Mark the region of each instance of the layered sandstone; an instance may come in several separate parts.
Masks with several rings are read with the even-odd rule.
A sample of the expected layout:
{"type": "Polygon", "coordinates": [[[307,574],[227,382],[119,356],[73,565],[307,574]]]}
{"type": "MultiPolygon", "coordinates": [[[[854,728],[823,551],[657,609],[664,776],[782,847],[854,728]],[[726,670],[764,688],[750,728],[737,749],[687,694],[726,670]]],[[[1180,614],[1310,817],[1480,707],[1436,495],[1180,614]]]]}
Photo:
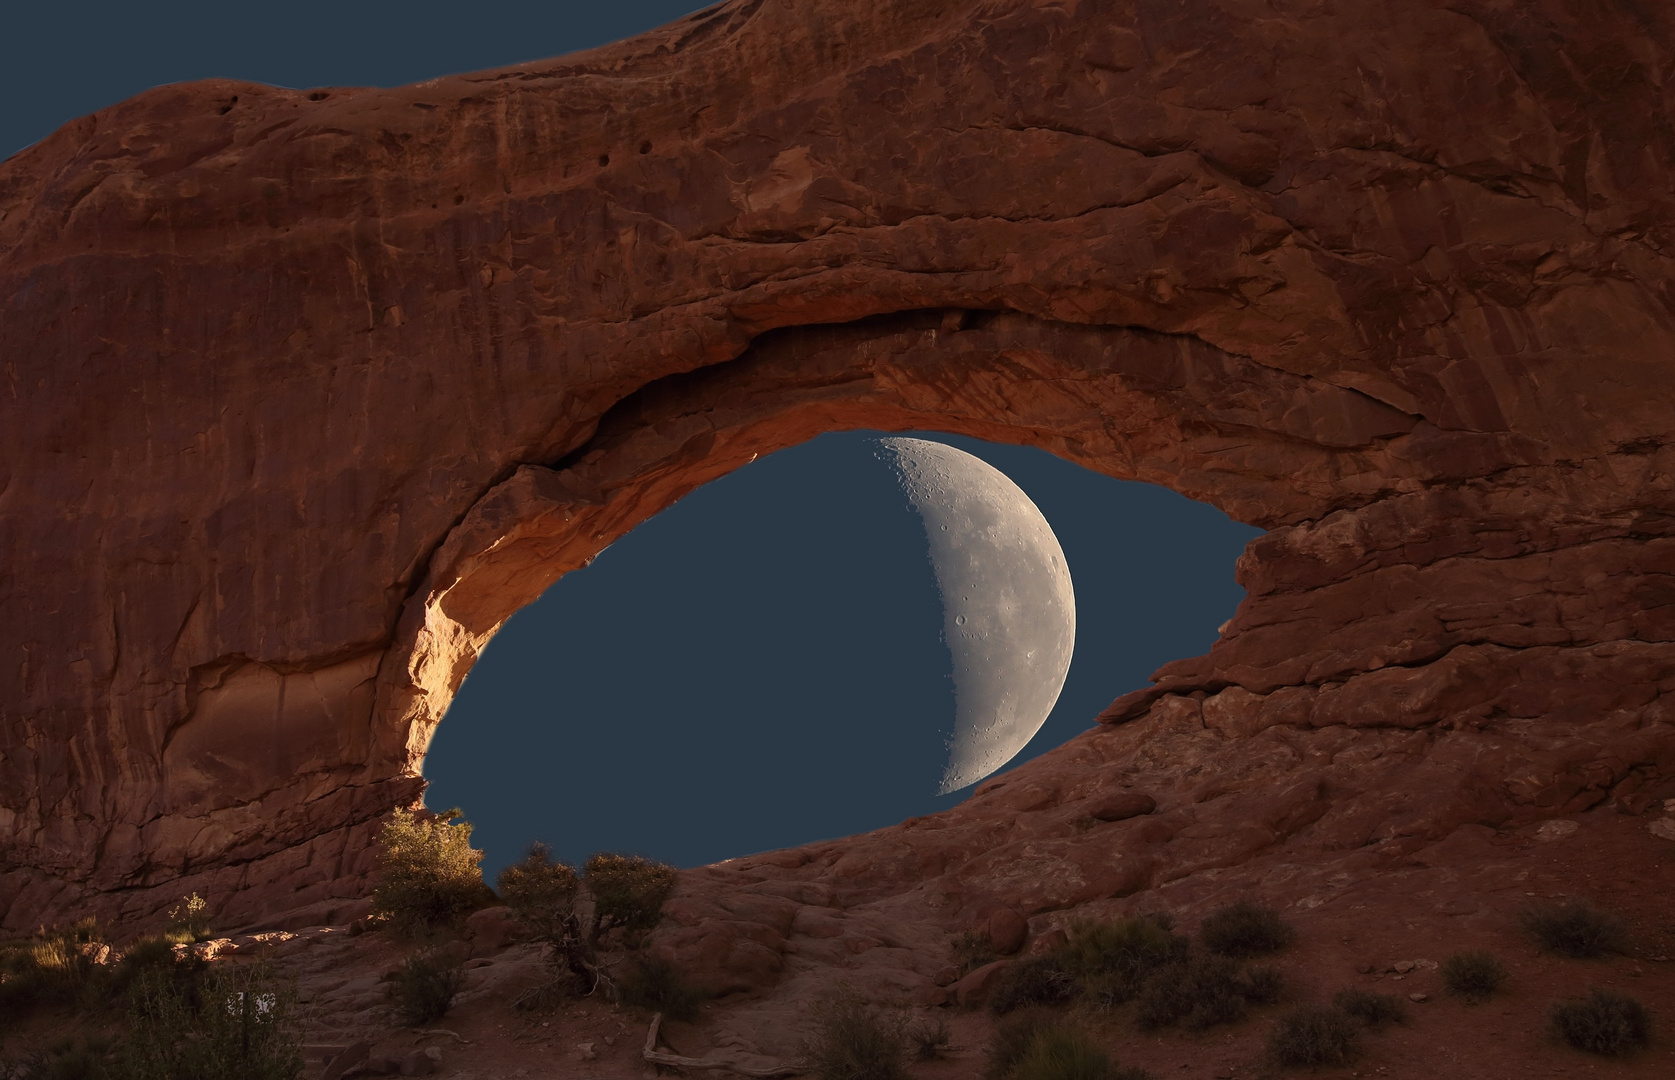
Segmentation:
{"type": "MultiPolygon", "coordinates": [[[[840,427],[931,428],[1038,445],[1111,475],[1162,483],[1270,530],[1240,561],[1248,598],[1208,656],[1173,664],[1101,717],[1110,723],[937,822],[948,843],[874,837],[799,873],[868,898],[941,895],[961,919],[1001,902],[1026,914],[1154,887],[1220,861],[1434,841],[1465,824],[1498,826],[1659,789],[1672,770],[1666,695],[1675,685],[1675,496],[1671,495],[1675,152],[1669,79],[1675,19],[1648,5],[1570,0],[1372,3],[942,3],[744,0],[621,44],[550,62],[393,89],[284,90],[226,81],[164,87],[74,123],[0,166],[0,545],[8,564],[0,610],[0,899],[8,929],[87,910],[143,916],[196,889],[233,919],[360,894],[375,820],[419,795],[426,742],[476,655],[503,619],[652,512],[752,457],[840,427]],[[1000,865],[993,833],[1144,775],[1159,812],[1090,830],[1078,809],[1000,865]],[[1207,792],[1155,772],[1172,739],[1223,787],[1207,792]]],[[[694,878],[680,948],[744,984],[770,978],[773,943],[694,878]]]]}

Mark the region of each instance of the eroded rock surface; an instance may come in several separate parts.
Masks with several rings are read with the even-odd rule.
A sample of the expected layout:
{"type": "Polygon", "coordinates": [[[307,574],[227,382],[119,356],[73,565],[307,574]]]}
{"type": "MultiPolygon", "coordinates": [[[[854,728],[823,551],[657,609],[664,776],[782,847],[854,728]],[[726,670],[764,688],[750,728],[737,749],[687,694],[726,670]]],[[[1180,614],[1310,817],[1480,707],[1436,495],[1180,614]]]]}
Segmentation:
{"type": "Polygon", "coordinates": [[[9,929],[89,911],[145,917],[195,889],[235,922],[309,904],[319,920],[364,891],[376,819],[421,794],[418,764],[454,690],[496,626],[550,583],[686,491],[760,454],[839,427],[932,428],[1035,444],[1112,475],[1162,483],[1270,530],[1239,563],[1248,598],[1209,655],[1169,665],[1086,735],[946,815],[816,851],[755,883],[734,863],[690,878],[666,945],[743,987],[776,977],[798,925],[843,950],[847,924],[885,950],[903,911],[861,927],[855,903],[915,904],[975,918],[1000,906],[1033,916],[1292,851],[1333,863],[1662,788],[1672,768],[1666,699],[1675,671],[1675,428],[1670,15],[1654,5],[1471,0],[1337,8],[1310,3],[942,4],[743,0],[625,43],[549,62],[386,90],[292,91],[225,81],[163,87],[72,124],[0,166],[0,552],[0,906],[9,929]],[[1117,789],[1153,796],[1156,812],[1082,828],[1083,805],[1117,789]]]}

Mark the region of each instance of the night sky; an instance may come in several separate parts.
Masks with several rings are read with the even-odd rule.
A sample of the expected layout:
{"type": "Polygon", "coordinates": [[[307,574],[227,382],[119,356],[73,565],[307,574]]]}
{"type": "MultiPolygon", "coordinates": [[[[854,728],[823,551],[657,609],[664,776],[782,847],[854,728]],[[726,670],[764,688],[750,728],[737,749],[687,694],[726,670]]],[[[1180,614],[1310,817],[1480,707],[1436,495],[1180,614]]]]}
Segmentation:
{"type": "MultiPolygon", "coordinates": [[[[936,797],[953,699],[939,603],[921,524],[874,451],[875,433],[835,433],[762,459],[697,491],[646,523],[509,621],[469,677],[430,750],[431,807],[461,806],[476,826],[488,876],[538,838],[572,860],[601,849],[637,851],[684,866],[876,827],[957,803],[974,789],[936,797]]],[[[685,0],[622,0],[616,3],[305,2],[247,6],[192,2],[10,5],[0,46],[0,155],[23,149],[66,121],[162,83],[217,76],[293,86],[392,85],[561,54],[634,34],[697,9],[685,0]]],[[[1139,686],[1160,663],[1205,651],[1243,594],[1232,580],[1233,560],[1257,531],[1163,489],[1108,479],[1038,451],[925,432],[988,460],[1027,491],[1057,532],[1075,583],[1078,625],[1076,655],[1057,708],[1015,764],[1065,741],[1117,695],[1139,686]]]]}

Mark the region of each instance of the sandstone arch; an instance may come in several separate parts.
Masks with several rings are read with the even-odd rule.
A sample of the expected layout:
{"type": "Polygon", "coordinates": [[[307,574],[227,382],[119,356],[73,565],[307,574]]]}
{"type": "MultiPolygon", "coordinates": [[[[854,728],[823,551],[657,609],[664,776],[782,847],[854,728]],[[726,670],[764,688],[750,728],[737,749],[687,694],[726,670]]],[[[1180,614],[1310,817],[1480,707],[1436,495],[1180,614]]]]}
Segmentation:
{"type": "Polygon", "coordinates": [[[1675,529],[1671,493],[1671,21],[1639,4],[1445,3],[941,3],[742,0],[622,44],[541,64],[386,90],[289,91],[224,81],[162,88],[70,125],[0,166],[0,346],[5,378],[0,528],[9,567],[0,606],[0,896],[11,928],[89,908],[143,915],[198,887],[235,915],[356,893],[371,821],[420,791],[412,767],[482,639],[541,586],[689,487],[761,453],[831,428],[923,426],[1035,443],[1111,474],[1159,481],[1273,531],[1241,563],[1250,598],[1211,654],[1164,668],[1154,688],[1114,704],[1107,722],[1183,709],[1230,740],[1272,726],[1475,731],[1547,748],[1462,774],[1450,821],[1581,804],[1675,767],[1661,697],[1675,671],[1675,529]]]}

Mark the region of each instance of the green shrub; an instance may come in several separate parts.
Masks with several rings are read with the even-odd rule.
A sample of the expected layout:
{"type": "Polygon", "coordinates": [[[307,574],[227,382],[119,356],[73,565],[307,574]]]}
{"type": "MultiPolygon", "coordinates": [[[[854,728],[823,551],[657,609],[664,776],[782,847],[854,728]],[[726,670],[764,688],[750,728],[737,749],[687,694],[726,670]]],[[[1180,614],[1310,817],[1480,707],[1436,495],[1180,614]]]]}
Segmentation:
{"type": "Polygon", "coordinates": [[[623,926],[630,931],[650,930],[661,919],[661,907],[676,885],[676,872],[673,867],[637,856],[598,852],[585,863],[585,881],[595,900],[597,913],[601,920],[600,929],[605,929],[607,924],[623,926]]]}
{"type": "Polygon", "coordinates": [[[1107,1004],[1118,1004],[1134,996],[1148,977],[1157,970],[1185,960],[1190,950],[1189,940],[1172,932],[1165,918],[1149,915],[1128,917],[1105,923],[1078,923],[1072,926],[1068,941],[1052,954],[1066,973],[1090,996],[1107,1004]]]}
{"type": "Polygon", "coordinates": [[[1376,1030],[1388,1023],[1405,1023],[1407,1018],[1407,1005],[1398,997],[1357,989],[1343,989],[1333,996],[1333,1006],[1376,1030]]]}
{"type": "Polygon", "coordinates": [[[1218,955],[1237,958],[1271,954],[1287,947],[1295,938],[1295,931],[1284,921],[1276,910],[1247,901],[1240,901],[1214,911],[1202,921],[1199,931],[1200,940],[1208,951],[1218,955]]]}
{"type": "Polygon", "coordinates": [[[670,1020],[688,1022],[697,1019],[701,1007],[709,995],[700,988],[686,983],[675,965],[665,958],[642,954],[634,960],[620,987],[621,999],[627,1004],[663,1014],[670,1020]]]}
{"type": "Polygon", "coordinates": [[[1040,1034],[1063,1027],[1065,1021],[1043,1008],[1024,1008],[1016,1011],[997,1024],[987,1048],[988,1061],[984,1075],[990,1080],[1006,1080],[1040,1034]]]}
{"type": "Polygon", "coordinates": [[[1244,1017],[1246,1003],[1272,1001],[1280,991],[1280,975],[1268,967],[1249,974],[1224,957],[1195,956],[1155,971],[1147,980],[1137,997],[1136,1022],[1144,1029],[1152,1029],[1177,1023],[1194,1030],[1235,1022],[1244,1017]]]}
{"type": "Polygon", "coordinates": [[[1622,1056],[1647,1045],[1650,1032],[1650,1013],[1638,1000],[1613,990],[1594,988],[1586,998],[1563,1001],[1555,1004],[1551,1012],[1551,1021],[1558,1034],[1573,1047],[1604,1056],[1622,1056]]]}
{"type": "Polygon", "coordinates": [[[813,1033],[804,1046],[804,1054],[812,1074],[820,1080],[907,1080],[904,1066],[904,1023],[899,1014],[888,1013],[869,1004],[852,990],[846,988],[817,1006],[813,1033]]]}
{"type": "Polygon", "coordinates": [[[1508,975],[1506,967],[1493,953],[1479,950],[1459,953],[1448,957],[1441,966],[1441,973],[1445,984],[1449,990],[1471,1001],[1480,1001],[1492,995],[1502,987],[1508,975]]]}
{"type": "Polygon", "coordinates": [[[378,881],[371,898],[374,915],[387,919],[395,928],[413,935],[456,922],[480,904],[487,891],[481,879],[482,852],[470,848],[471,824],[456,820],[458,809],[422,819],[409,811],[397,809],[381,832],[378,856],[378,881]]]}
{"type": "Polygon", "coordinates": [[[392,985],[393,1009],[398,1022],[408,1027],[422,1027],[441,1019],[451,1007],[454,998],[464,985],[465,979],[462,961],[457,954],[445,949],[434,949],[418,953],[407,958],[398,970],[392,985]]]}
{"type": "Polygon", "coordinates": [[[575,868],[551,858],[550,848],[538,842],[532,846],[523,861],[503,868],[497,879],[497,890],[516,916],[539,939],[550,942],[559,939],[567,932],[579,883],[575,868]]]}
{"type": "Polygon", "coordinates": [[[167,913],[167,921],[164,936],[172,943],[189,944],[205,940],[208,934],[209,919],[207,901],[194,893],[185,898],[167,913]]]}
{"type": "Polygon", "coordinates": [[[1524,927],[1544,949],[1569,957],[1587,959],[1627,950],[1627,928],[1622,919],[1581,900],[1566,900],[1552,903],[1532,905],[1520,912],[1519,919],[1524,927]]]}
{"type": "Polygon", "coordinates": [[[292,1018],[294,989],[275,982],[265,965],[214,965],[199,983],[184,985],[162,969],[146,970],[130,992],[129,1032],[119,1045],[114,1075],[122,1080],[296,1080],[303,1068],[300,1034],[292,1018]]]}
{"type": "Polygon", "coordinates": [[[1080,988],[1076,980],[1064,969],[1062,958],[1055,953],[1021,960],[1003,970],[990,993],[989,1004],[994,1013],[1003,1015],[1021,1007],[1064,1004],[1078,995],[1080,988]]]}
{"type": "Polygon", "coordinates": [[[907,1040],[912,1049],[914,1059],[921,1061],[936,1060],[951,1047],[951,1033],[945,1018],[937,1017],[920,1017],[907,1025],[905,1032],[907,1040]]]}
{"type": "Polygon", "coordinates": [[[1304,1005],[1293,1009],[1279,1018],[1270,1033],[1268,1044],[1270,1053],[1280,1065],[1307,1067],[1344,1065],[1354,1059],[1360,1052],[1359,1036],[1354,1020],[1341,1010],[1330,1006],[1304,1005]]]}
{"type": "Polygon", "coordinates": [[[1155,1080],[1152,1074],[1140,1068],[1118,1068],[1106,1053],[1081,1029],[1066,1019],[1039,1009],[1019,1011],[998,1025],[988,1048],[988,1062],[984,1075],[991,1080],[1155,1080]]]}

